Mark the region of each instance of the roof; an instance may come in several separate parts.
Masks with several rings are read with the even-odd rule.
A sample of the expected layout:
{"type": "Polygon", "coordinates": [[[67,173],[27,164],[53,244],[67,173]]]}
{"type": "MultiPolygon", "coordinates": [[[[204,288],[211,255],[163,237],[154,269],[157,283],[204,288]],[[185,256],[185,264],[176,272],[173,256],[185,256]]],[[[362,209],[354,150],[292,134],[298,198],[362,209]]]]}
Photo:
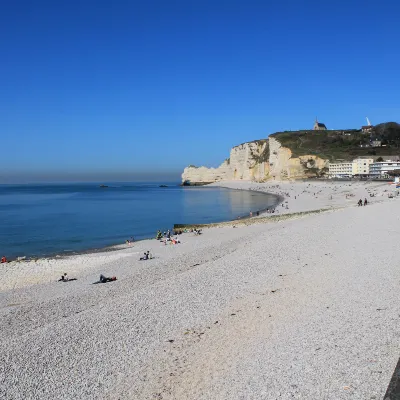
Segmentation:
{"type": "Polygon", "coordinates": [[[318,127],[322,127],[326,128],[326,125],[322,123],[317,122],[318,127]]]}

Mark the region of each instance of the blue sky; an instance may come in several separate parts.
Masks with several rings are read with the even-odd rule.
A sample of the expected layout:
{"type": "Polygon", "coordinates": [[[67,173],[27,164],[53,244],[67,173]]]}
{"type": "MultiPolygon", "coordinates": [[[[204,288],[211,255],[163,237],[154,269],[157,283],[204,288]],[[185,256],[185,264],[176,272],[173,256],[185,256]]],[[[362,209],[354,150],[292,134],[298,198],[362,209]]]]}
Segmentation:
{"type": "Polygon", "coordinates": [[[246,141],[263,138],[276,131],[311,128],[316,116],[330,128],[354,128],[363,125],[367,115],[373,123],[400,120],[399,78],[400,4],[396,1],[289,0],[275,1],[207,1],[111,1],[97,0],[17,1],[2,2],[0,17],[0,131],[1,137],[0,182],[51,180],[127,180],[143,178],[177,179],[187,164],[217,166],[228,156],[230,147],[246,141]]]}

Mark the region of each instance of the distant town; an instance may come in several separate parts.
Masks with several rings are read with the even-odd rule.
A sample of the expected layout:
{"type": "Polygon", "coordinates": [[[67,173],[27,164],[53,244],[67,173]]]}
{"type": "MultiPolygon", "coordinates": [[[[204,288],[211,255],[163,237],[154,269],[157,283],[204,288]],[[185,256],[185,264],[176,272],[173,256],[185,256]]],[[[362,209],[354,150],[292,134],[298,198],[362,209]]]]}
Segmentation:
{"type": "Polygon", "coordinates": [[[333,163],[329,163],[329,170],[328,174],[330,178],[342,178],[357,177],[389,179],[394,174],[396,170],[400,170],[400,160],[399,156],[393,156],[383,157],[381,156],[375,159],[368,156],[364,157],[358,157],[351,162],[347,161],[333,163]]]}
{"type": "MultiPolygon", "coordinates": [[[[394,175],[400,175],[400,157],[397,155],[392,155],[388,156],[378,156],[380,157],[364,156],[358,157],[350,161],[342,161],[331,163],[329,163],[329,168],[328,176],[331,178],[347,178],[354,177],[378,179],[387,179],[394,175]]],[[[368,136],[366,140],[360,143],[359,147],[370,147],[374,148],[386,146],[380,137],[376,136],[374,127],[370,122],[368,118],[366,118],[368,124],[361,127],[361,132],[368,136]]],[[[316,119],[312,130],[328,130],[325,124],[319,122],[317,118],[316,119]]],[[[351,136],[351,133],[347,131],[342,133],[347,136],[351,136]]]]}

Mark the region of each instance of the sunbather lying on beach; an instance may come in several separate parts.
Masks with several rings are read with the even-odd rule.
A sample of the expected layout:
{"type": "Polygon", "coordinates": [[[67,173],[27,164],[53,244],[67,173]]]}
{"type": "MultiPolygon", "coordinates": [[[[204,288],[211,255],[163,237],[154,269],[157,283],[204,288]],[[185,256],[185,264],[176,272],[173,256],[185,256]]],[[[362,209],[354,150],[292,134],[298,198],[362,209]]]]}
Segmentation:
{"type": "Polygon", "coordinates": [[[65,282],[74,281],[78,279],[76,278],[69,278],[67,275],[67,273],[64,273],[58,281],[65,282]]]}
{"type": "Polygon", "coordinates": [[[103,283],[112,282],[110,281],[115,281],[118,279],[115,276],[111,277],[105,277],[105,276],[101,274],[100,277],[99,281],[94,282],[93,284],[103,283]]]}

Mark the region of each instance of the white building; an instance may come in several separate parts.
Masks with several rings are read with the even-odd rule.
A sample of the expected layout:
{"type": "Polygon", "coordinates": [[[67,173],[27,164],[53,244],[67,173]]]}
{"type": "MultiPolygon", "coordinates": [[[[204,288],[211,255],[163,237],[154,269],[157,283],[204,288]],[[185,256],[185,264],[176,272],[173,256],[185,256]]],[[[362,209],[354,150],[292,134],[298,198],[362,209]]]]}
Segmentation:
{"type": "Polygon", "coordinates": [[[400,170],[400,161],[395,161],[388,160],[381,162],[377,162],[370,164],[370,176],[373,177],[388,177],[388,173],[389,171],[400,170]]]}
{"type": "Polygon", "coordinates": [[[372,147],[381,147],[382,143],[382,141],[377,139],[375,139],[370,142],[370,143],[372,147]]]}
{"type": "Polygon", "coordinates": [[[375,161],[371,158],[358,158],[353,160],[352,164],[353,164],[352,174],[355,175],[369,175],[370,171],[370,165],[375,161]]]}
{"type": "Polygon", "coordinates": [[[351,177],[353,174],[353,163],[351,162],[341,162],[339,163],[330,163],[328,168],[329,170],[329,177],[334,178],[340,178],[351,177]]]}
{"type": "Polygon", "coordinates": [[[337,178],[351,177],[355,175],[359,176],[361,175],[368,176],[370,173],[370,166],[374,160],[366,157],[367,158],[359,158],[355,159],[351,162],[329,163],[329,176],[332,178],[338,177],[337,178]]]}

